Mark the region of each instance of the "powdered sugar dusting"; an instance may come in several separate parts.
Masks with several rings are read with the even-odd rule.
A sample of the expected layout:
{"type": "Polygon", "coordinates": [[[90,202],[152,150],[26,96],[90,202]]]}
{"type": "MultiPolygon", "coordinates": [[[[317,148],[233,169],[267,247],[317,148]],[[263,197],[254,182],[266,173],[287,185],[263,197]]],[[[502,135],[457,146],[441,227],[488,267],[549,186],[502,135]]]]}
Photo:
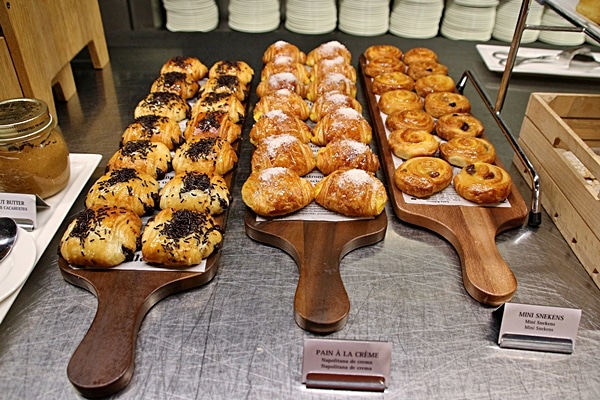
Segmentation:
{"type": "Polygon", "coordinates": [[[297,82],[297,78],[293,73],[289,72],[283,72],[275,74],[274,74],[269,77],[269,83],[273,85],[277,85],[282,82],[284,83],[288,83],[293,84],[297,82]]]}
{"type": "Polygon", "coordinates": [[[289,170],[287,168],[283,167],[270,167],[272,168],[267,168],[261,171],[258,177],[261,181],[270,181],[278,177],[279,176],[286,174],[289,170]]]}
{"type": "Polygon", "coordinates": [[[346,183],[354,185],[373,185],[374,183],[372,176],[365,171],[361,169],[350,169],[344,171],[340,173],[340,178],[343,185],[345,181],[346,183]]]}
{"type": "Polygon", "coordinates": [[[296,137],[288,134],[283,134],[281,135],[271,136],[264,139],[262,143],[266,146],[268,156],[273,157],[282,152],[286,147],[290,146],[294,143],[299,141],[296,137]]]}

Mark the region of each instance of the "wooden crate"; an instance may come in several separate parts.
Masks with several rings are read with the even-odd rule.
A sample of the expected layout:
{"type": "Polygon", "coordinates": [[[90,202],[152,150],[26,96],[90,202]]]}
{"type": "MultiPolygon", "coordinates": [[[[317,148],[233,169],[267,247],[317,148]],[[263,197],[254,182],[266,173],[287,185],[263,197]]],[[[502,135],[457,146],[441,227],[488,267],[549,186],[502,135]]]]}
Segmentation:
{"type": "MultiPolygon", "coordinates": [[[[530,97],[518,140],[520,144],[539,174],[541,183],[541,203],[556,225],[595,283],[600,289],[600,278],[598,261],[600,257],[600,212],[599,195],[585,179],[572,162],[567,159],[563,150],[569,150],[583,164],[596,179],[600,179],[600,156],[596,152],[600,151],[600,95],[532,93],[530,97]]],[[[521,166],[520,161],[515,159],[515,164],[521,166]]]]}

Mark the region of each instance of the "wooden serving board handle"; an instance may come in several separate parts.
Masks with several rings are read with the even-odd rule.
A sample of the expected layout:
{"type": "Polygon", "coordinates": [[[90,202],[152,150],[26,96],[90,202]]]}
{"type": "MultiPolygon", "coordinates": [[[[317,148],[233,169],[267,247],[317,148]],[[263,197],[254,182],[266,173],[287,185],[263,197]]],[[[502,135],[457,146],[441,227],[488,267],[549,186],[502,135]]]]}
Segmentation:
{"type": "Polygon", "coordinates": [[[350,308],[350,301],[340,274],[340,262],[345,255],[356,248],[375,243],[383,239],[387,226],[387,217],[385,211],[375,219],[333,222],[325,221],[276,220],[258,221],[256,215],[248,209],[245,216],[246,232],[252,239],[275,246],[288,253],[295,261],[299,270],[299,277],[294,302],[294,312],[295,320],[300,327],[308,331],[318,333],[329,333],[337,331],[345,325],[350,308]]]}
{"type": "Polygon", "coordinates": [[[165,271],[103,270],[76,269],[69,266],[64,259],[59,257],[59,267],[64,278],[71,283],[89,290],[97,296],[98,302],[97,312],[88,331],[70,359],[67,369],[69,380],[84,397],[95,398],[109,396],[123,389],[130,381],[134,371],[135,349],[138,331],[145,315],[153,305],[169,295],[205,284],[213,278],[217,269],[216,265],[218,256],[214,256],[213,262],[209,263],[204,273],[193,272],[165,271]]]}

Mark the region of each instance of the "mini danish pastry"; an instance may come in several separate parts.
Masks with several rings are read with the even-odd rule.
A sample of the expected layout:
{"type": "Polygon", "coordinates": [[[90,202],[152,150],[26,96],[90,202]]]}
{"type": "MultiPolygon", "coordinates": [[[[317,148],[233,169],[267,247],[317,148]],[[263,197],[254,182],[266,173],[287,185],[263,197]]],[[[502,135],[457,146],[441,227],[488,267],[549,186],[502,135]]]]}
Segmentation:
{"type": "Polygon", "coordinates": [[[381,57],[391,57],[401,59],[403,55],[403,53],[401,49],[393,45],[387,44],[379,44],[375,45],[370,45],[364,52],[365,58],[369,61],[381,57]]]}
{"type": "Polygon", "coordinates": [[[301,119],[293,115],[288,114],[281,110],[275,109],[264,114],[257,120],[251,129],[249,135],[251,143],[256,146],[265,138],[278,135],[287,134],[297,137],[302,143],[309,143],[313,136],[311,128],[301,119]]]}
{"type": "Polygon", "coordinates": [[[470,201],[480,204],[488,204],[500,202],[504,200],[510,195],[512,183],[511,177],[504,169],[492,164],[481,162],[466,165],[454,178],[454,187],[457,193],[462,197],[470,201]]]}
{"type": "Polygon", "coordinates": [[[389,114],[385,120],[385,124],[388,130],[392,131],[409,128],[423,130],[429,132],[433,132],[436,124],[434,118],[423,110],[419,109],[417,110],[406,110],[394,111],[389,114]]]}
{"type": "Polygon", "coordinates": [[[317,122],[325,115],[341,107],[349,107],[355,109],[357,112],[362,113],[362,107],[359,101],[354,97],[338,91],[331,91],[325,93],[317,98],[313,104],[310,111],[310,118],[313,122],[317,122]]]}
{"type": "Polygon", "coordinates": [[[70,265],[86,267],[107,268],[116,266],[124,262],[132,260],[135,252],[140,246],[140,239],[142,228],[142,222],[139,216],[134,212],[126,208],[101,206],[88,208],[80,212],[68,226],[60,241],[59,253],[70,265]]]}
{"type": "Polygon", "coordinates": [[[187,142],[200,138],[209,137],[215,137],[222,138],[232,143],[239,139],[241,135],[242,127],[240,123],[235,123],[226,111],[211,111],[207,112],[199,112],[189,120],[184,131],[184,137],[187,142]]]}
{"type": "Polygon", "coordinates": [[[230,193],[226,182],[221,175],[187,171],[176,175],[168,181],[160,191],[160,208],[187,209],[217,215],[222,213],[229,207],[231,199],[230,193]]]}
{"type": "Polygon", "coordinates": [[[184,140],[179,124],[170,117],[157,115],[144,115],[137,118],[127,126],[122,135],[120,143],[122,147],[126,142],[134,140],[149,140],[153,142],[159,142],[164,144],[170,150],[176,149],[184,140]]]}
{"type": "Polygon", "coordinates": [[[286,167],[292,170],[302,177],[314,169],[316,164],[313,152],[309,145],[300,141],[297,137],[287,134],[265,137],[258,145],[253,153],[251,161],[251,167],[252,171],[260,170],[273,167],[286,167]]]}
{"type": "Polygon", "coordinates": [[[419,62],[414,62],[409,65],[406,72],[409,76],[415,80],[415,81],[422,77],[433,74],[446,75],[448,74],[448,68],[446,65],[433,61],[417,61],[419,62]]]}
{"type": "Polygon", "coordinates": [[[292,91],[304,98],[306,95],[306,86],[297,76],[290,72],[283,72],[271,75],[267,78],[259,83],[256,89],[256,92],[259,97],[267,96],[266,95],[281,89],[287,89],[292,91]]]}
{"type": "Polygon", "coordinates": [[[452,180],[453,173],[452,168],[446,161],[436,157],[415,157],[404,162],[395,170],[394,177],[395,185],[403,192],[409,195],[419,198],[423,198],[428,197],[443,190],[449,185],[452,180]]]}
{"type": "Polygon", "coordinates": [[[447,142],[440,144],[440,153],[441,157],[453,165],[461,168],[473,163],[478,162],[494,163],[496,158],[496,152],[494,146],[486,140],[474,137],[455,137],[447,142]]]}
{"type": "Polygon", "coordinates": [[[288,114],[296,117],[303,121],[307,120],[309,118],[310,108],[301,96],[294,92],[287,89],[281,89],[260,98],[256,104],[253,113],[253,117],[256,122],[262,115],[274,110],[280,110],[288,114]]]}
{"type": "Polygon", "coordinates": [[[411,91],[414,89],[414,80],[403,72],[387,72],[378,75],[374,77],[372,84],[373,93],[380,95],[388,91],[399,89],[403,89],[411,91]]]}
{"type": "Polygon", "coordinates": [[[406,64],[410,65],[419,62],[431,61],[432,62],[437,62],[438,60],[437,54],[432,50],[428,48],[420,47],[416,47],[410,49],[405,52],[403,56],[403,60],[406,64]]]}
{"type": "Polygon", "coordinates": [[[293,58],[289,56],[277,56],[271,61],[264,65],[263,69],[261,71],[261,80],[266,80],[272,75],[284,72],[292,73],[299,81],[305,84],[309,83],[310,79],[310,75],[304,64],[298,62],[293,58]]]}
{"type": "Polygon", "coordinates": [[[244,183],[241,190],[242,198],[245,204],[257,214],[266,217],[274,217],[281,216],[292,213],[301,209],[311,203],[314,198],[314,188],[311,182],[301,177],[290,169],[282,167],[274,167],[252,172],[244,183]]]}
{"type": "Polygon", "coordinates": [[[361,113],[351,108],[345,107],[337,109],[326,115],[320,120],[316,124],[313,130],[313,135],[311,142],[318,146],[323,146],[332,141],[338,139],[353,139],[367,144],[371,142],[372,136],[372,128],[368,122],[361,113]]]}
{"type": "Polygon", "coordinates": [[[238,159],[237,153],[228,141],[221,138],[207,137],[184,143],[181,147],[177,149],[173,157],[172,164],[174,170],[176,174],[188,171],[192,171],[208,173],[215,173],[220,175],[224,175],[234,167],[238,159]]]}
{"type": "Polygon", "coordinates": [[[192,118],[199,113],[204,112],[224,111],[227,112],[232,122],[237,123],[241,123],[245,117],[246,113],[245,107],[235,94],[227,93],[206,92],[202,94],[198,101],[193,104],[191,113],[192,118]]]}
{"type": "Polygon", "coordinates": [[[266,64],[275,60],[275,58],[282,56],[290,57],[295,61],[302,64],[306,64],[306,54],[300,50],[297,46],[286,41],[278,40],[267,47],[263,54],[262,59],[263,63],[266,64]]]}
{"type": "Polygon", "coordinates": [[[142,260],[152,264],[159,264],[164,267],[187,267],[198,264],[213,253],[221,244],[223,237],[221,229],[210,214],[186,209],[173,209],[169,208],[162,210],[151,218],[145,226],[142,236],[142,260]]]}
{"type": "Polygon", "coordinates": [[[357,89],[355,82],[343,75],[338,73],[333,73],[321,77],[317,80],[311,82],[308,87],[306,98],[310,101],[316,101],[321,96],[328,92],[337,91],[345,94],[351,97],[356,97],[357,89]]]}
{"type": "Polygon", "coordinates": [[[171,164],[171,153],[167,146],[160,142],[152,142],[148,140],[136,140],[126,142],[109,160],[106,167],[106,171],[123,168],[133,168],[141,173],[149,175],[156,179],[163,179],[166,173],[170,170],[171,164]]]}
{"type": "Polygon", "coordinates": [[[423,102],[420,96],[415,93],[415,92],[403,89],[397,89],[385,92],[380,97],[378,103],[379,110],[385,114],[390,114],[394,111],[411,110],[419,110],[423,108],[423,102]]]}
{"type": "Polygon", "coordinates": [[[415,81],[414,90],[422,97],[426,97],[429,93],[438,92],[455,92],[456,90],[455,83],[453,79],[447,75],[432,74],[422,77],[415,81]]]}
{"type": "Polygon", "coordinates": [[[106,173],[97,180],[92,186],[86,195],[85,204],[88,208],[104,206],[121,207],[126,208],[131,210],[140,216],[149,215],[155,210],[158,204],[159,194],[159,185],[157,181],[149,175],[141,173],[132,168],[121,168],[112,170],[106,173]]]}
{"type": "Polygon", "coordinates": [[[406,65],[400,59],[393,57],[380,57],[369,61],[365,67],[364,71],[366,75],[372,78],[384,73],[395,72],[399,72],[404,73],[406,69],[406,65]]]}
{"type": "Polygon", "coordinates": [[[181,72],[168,72],[163,74],[162,74],[155,80],[151,86],[151,92],[169,92],[174,93],[181,97],[184,101],[194,97],[198,93],[199,87],[198,82],[193,80],[187,73],[181,72]]]}
{"type": "Polygon", "coordinates": [[[239,81],[245,85],[249,84],[252,80],[254,73],[254,71],[246,62],[238,60],[221,60],[212,65],[208,72],[209,79],[224,76],[233,76],[237,77],[239,81]]]}
{"type": "Polygon", "coordinates": [[[435,155],[440,145],[438,140],[430,133],[424,130],[410,129],[403,129],[392,131],[388,138],[388,142],[393,153],[395,155],[405,160],[416,157],[428,156],[429,157],[435,155]]]}
{"type": "Polygon", "coordinates": [[[309,66],[314,66],[319,60],[329,58],[333,58],[337,56],[341,56],[345,59],[347,63],[351,63],[352,57],[351,53],[343,44],[338,41],[329,41],[322,44],[310,51],[307,55],[306,64],[309,66]]]}
{"type": "Polygon", "coordinates": [[[367,172],[361,169],[346,169],[344,170],[337,170],[328,175],[316,184],[315,189],[315,202],[327,209],[351,217],[374,217],[379,215],[384,210],[387,199],[387,194],[383,183],[372,173],[367,172]]]}
{"type": "Polygon", "coordinates": [[[361,169],[368,172],[375,173],[379,169],[380,165],[378,157],[367,144],[351,139],[342,139],[330,142],[326,146],[319,149],[316,155],[316,167],[325,175],[329,175],[334,171],[340,169],[361,169]]]}
{"type": "Polygon", "coordinates": [[[479,137],[484,131],[484,127],[481,121],[469,113],[451,113],[440,116],[438,119],[435,130],[437,135],[443,139],[450,140],[456,137],[479,137]]]}
{"type": "Polygon", "coordinates": [[[177,56],[169,59],[161,68],[160,73],[162,74],[175,71],[178,72],[184,72],[190,75],[191,79],[197,82],[204,78],[208,72],[208,67],[201,62],[198,58],[187,56],[177,56]]]}
{"type": "Polygon", "coordinates": [[[190,117],[190,113],[191,109],[188,103],[175,93],[167,92],[151,92],[135,106],[134,114],[134,118],[138,118],[145,115],[157,115],[169,117],[178,122],[190,117]]]}
{"type": "Polygon", "coordinates": [[[471,109],[471,105],[467,97],[458,93],[444,92],[435,92],[429,94],[425,97],[424,106],[426,112],[427,112],[435,118],[438,118],[446,114],[457,113],[469,113],[471,109]]]}

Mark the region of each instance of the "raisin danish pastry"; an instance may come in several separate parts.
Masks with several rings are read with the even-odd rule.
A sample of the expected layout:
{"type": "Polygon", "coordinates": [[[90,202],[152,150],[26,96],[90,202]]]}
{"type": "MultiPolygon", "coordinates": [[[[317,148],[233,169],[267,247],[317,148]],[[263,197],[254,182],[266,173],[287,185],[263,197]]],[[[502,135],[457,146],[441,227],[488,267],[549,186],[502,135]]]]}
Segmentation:
{"type": "Polygon", "coordinates": [[[325,146],[319,149],[316,155],[316,167],[325,175],[329,175],[334,171],[340,169],[362,169],[368,172],[376,172],[380,166],[379,160],[376,154],[374,154],[369,145],[350,139],[333,140],[325,146]]]}
{"type": "Polygon", "coordinates": [[[479,137],[484,131],[484,127],[481,121],[469,113],[451,113],[440,116],[438,119],[435,130],[438,136],[446,140],[450,140],[456,137],[479,137]]]}
{"type": "Polygon", "coordinates": [[[486,140],[480,138],[470,137],[457,137],[440,145],[440,156],[451,164],[458,167],[465,167],[465,166],[479,161],[489,163],[493,163],[496,158],[496,152],[494,146],[486,140]]]}
{"type": "Polygon", "coordinates": [[[181,147],[176,150],[172,160],[172,165],[176,174],[188,171],[194,171],[208,173],[215,173],[220,175],[224,175],[232,169],[237,162],[238,158],[236,151],[228,141],[221,138],[207,137],[184,143],[181,147]]]}
{"type": "Polygon", "coordinates": [[[452,167],[445,161],[436,157],[415,157],[404,162],[395,170],[394,179],[395,185],[403,192],[409,195],[420,198],[428,197],[446,188],[452,180],[453,174],[452,167]]]}
{"type": "Polygon", "coordinates": [[[483,162],[477,162],[466,166],[454,177],[453,184],[456,191],[461,197],[478,204],[487,204],[499,202],[504,200],[510,195],[512,184],[512,180],[509,174],[503,169],[495,165],[483,162]]]}
{"type": "Polygon", "coordinates": [[[222,176],[215,174],[210,174],[199,172],[191,172],[187,171],[176,175],[166,183],[160,192],[160,208],[186,209],[218,215],[225,211],[229,206],[231,199],[230,193],[226,182],[222,176]]]}
{"type": "Polygon", "coordinates": [[[165,267],[186,267],[198,264],[214,252],[221,244],[223,237],[221,229],[210,214],[186,209],[175,209],[169,208],[162,210],[151,218],[144,229],[142,236],[142,260],[152,264],[159,264],[165,267]]]}
{"type": "Polygon", "coordinates": [[[471,104],[467,97],[459,93],[447,92],[436,92],[426,95],[424,102],[424,110],[435,118],[438,118],[446,114],[457,113],[469,113],[471,109],[471,104]]]}
{"type": "Polygon", "coordinates": [[[114,267],[126,261],[132,261],[135,252],[140,246],[140,237],[142,229],[142,221],[136,213],[126,208],[105,206],[87,208],[80,212],[68,226],[60,241],[59,254],[70,264],[76,266],[104,268],[114,267]]]}
{"type": "Polygon", "coordinates": [[[163,179],[166,173],[170,170],[171,164],[171,152],[162,142],[152,142],[148,140],[133,140],[125,143],[109,160],[106,167],[106,171],[123,168],[133,168],[140,172],[151,176],[156,179],[163,179]]]}

